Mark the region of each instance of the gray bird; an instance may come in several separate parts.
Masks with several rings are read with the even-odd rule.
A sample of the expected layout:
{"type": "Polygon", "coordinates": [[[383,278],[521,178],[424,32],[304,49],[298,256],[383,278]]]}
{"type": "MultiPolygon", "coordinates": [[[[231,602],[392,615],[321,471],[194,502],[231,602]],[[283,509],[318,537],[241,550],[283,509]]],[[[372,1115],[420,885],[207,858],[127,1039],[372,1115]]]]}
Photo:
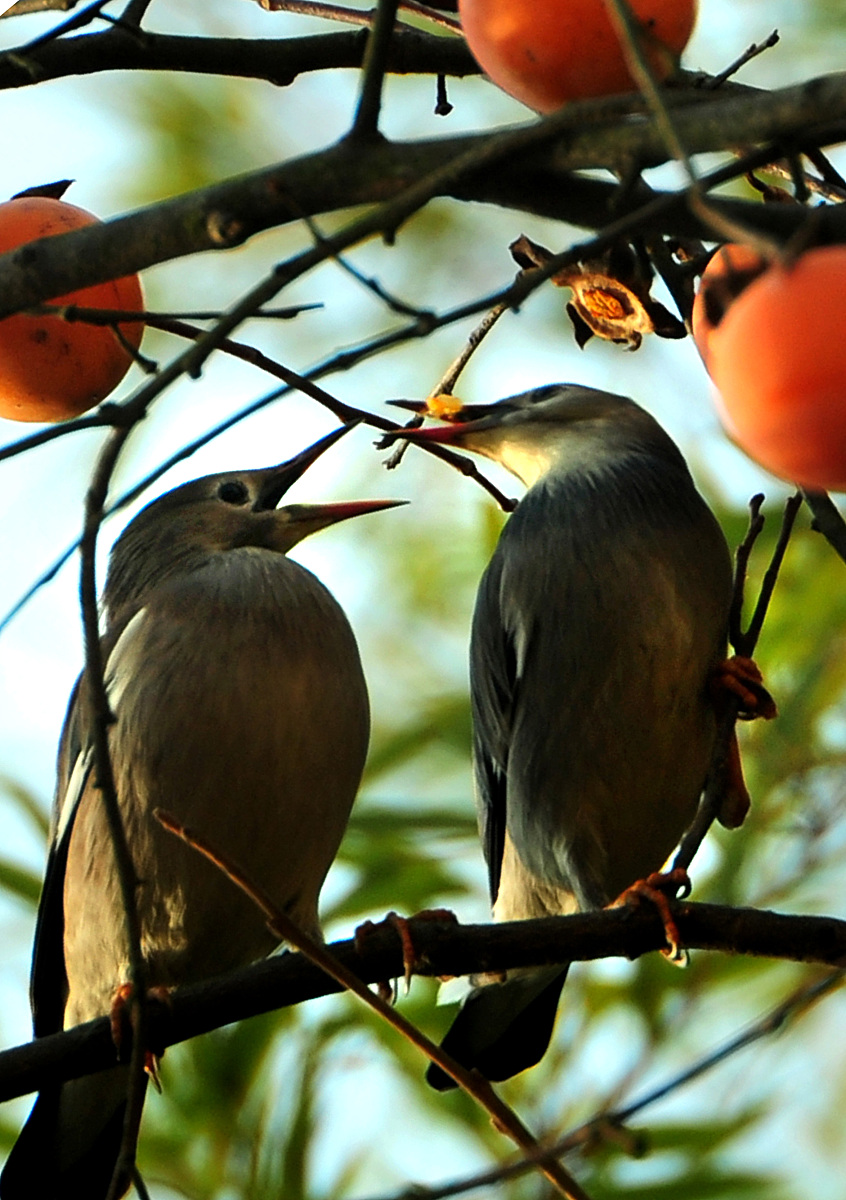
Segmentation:
{"type": "MultiPolygon", "coordinates": [[[[696,489],[678,448],[652,417],[630,399],[577,385],[551,385],[488,405],[465,406],[452,415],[452,425],[409,432],[409,438],[463,448],[495,460],[516,475],[529,489],[508,521],[480,585],[473,619],[470,658],[477,806],[495,919],[507,921],[604,907],[635,881],[661,868],[695,811],[708,771],[718,725],[708,679],[725,656],[732,585],[731,558],[718,523],[696,489]]],[[[538,1062],[548,1046],[567,967],[523,971],[473,989],[442,1044],[456,1059],[492,1080],[503,1080],[538,1062]]],[[[456,1085],[433,1064],[426,1078],[440,1091],[456,1085]]],[[[426,412],[426,406],[400,401],[400,406],[426,412]]]]}
{"type": "MultiPolygon", "coordinates": [[[[142,944],[150,985],[169,987],[215,976],[268,954],[276,945],[261,913],[221,872],[158,824],[152,812],[160,806],[227,854],[306,932],[319,938],[318,895],[343,834],[365,762],[369,736],[369,701],[355,638],[343,610],[316,577],[285,554],[305,537],[339,520],[393,506],[392,500],[276,507],[283,494],[314,460],[350,427],[344,426],[280,467],[206,476],[152,501],[126,528],[113,546],[104,594],[106,680],[115,721],[109,736],[117,792],[135,869],[142,944]]],[[[74,689],[60,745],[52,844],[38,918],[31,984],[35,1036],[42,1036],[109,1013],[117,990],[128,978],[128,951],[119,886],[103,805],[94,779],[84,674],[74,689]]],[[[129,1069],[123,1067],[42,1090],[3,1171],[1,1200],[98,1200],[107,1193],[120,1147],[129,1069]]]]}

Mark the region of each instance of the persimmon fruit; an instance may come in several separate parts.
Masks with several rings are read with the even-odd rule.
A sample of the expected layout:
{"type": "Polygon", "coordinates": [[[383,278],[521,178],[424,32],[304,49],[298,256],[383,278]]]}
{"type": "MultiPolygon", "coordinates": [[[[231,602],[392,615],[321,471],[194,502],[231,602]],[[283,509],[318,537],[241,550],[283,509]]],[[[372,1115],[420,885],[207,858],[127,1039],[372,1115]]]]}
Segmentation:
{"type": "MultiPolygon", "coordinates": [[[[80,415],[108,396],[122,379],[132,363],[132,356],[112,328],[78,321],[69,322],[58,316],[17,314],[0,320],[0,417],[29,422],[56,422],[80,415]]],[[[21,196],[0,204],[0,254],[40,238],[49,237],[97,223],[95,215],[66,202],[44,196],[21,196]]],[[[136,274],[88,287],[51,300],[51,304],[143,312],[142,288],[136,274]]],[[[122,336],[134,350],[140,345],[144,327],[143,321],[119,325],[122,336]]]]}
{"type": "Polygon", "coordinates": [[[714,258],[704,274],[694,307],[693,332],[718,393],[718,410],[726,431],[748,455],[776,476],[812,490],[846,490],[846,244],[806,250],[795,262],[766,264],[747,248],[731,246],[720,262],[714,258]],[[733,299],[720,289],[728,277],[731,291],[741,289],[733,299]]]}
{"type": "MultiPolygon", "coordinates": [[[[629,92],[636,87],[627,64],[625,54],[603,0],[459,0],[462,30],[473,56],[492,81],[512,96],[540,113],[552,112],[570,100],[629,92]]],[[[644,31],[643,47],[657,80],[669,76],[694,27],[697,9],[696,0],[628,0],[644,31]]]]}
{"type": "Polygon", "coordinates": [[[711,335],[718,327],[731,304],[753,280],[766,269],[767,262],[747,244],[727,243],[717,249],[709,261],[702,275],[693,306],[691,325],[694,340],[705,365],[709,366],[711,335]]]}

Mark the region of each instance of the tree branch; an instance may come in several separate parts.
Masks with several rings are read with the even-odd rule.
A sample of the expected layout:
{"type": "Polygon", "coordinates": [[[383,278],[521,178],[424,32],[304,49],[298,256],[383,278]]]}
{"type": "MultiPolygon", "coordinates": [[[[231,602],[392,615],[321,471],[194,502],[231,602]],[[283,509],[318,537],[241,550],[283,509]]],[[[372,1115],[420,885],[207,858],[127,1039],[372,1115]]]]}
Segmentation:
{"type": "MultiPolygon", "coordinates": [[[[634,958],[665,946],[665,935],[659,915],[646,904],[572,916],[473,926],[410,919],[410,932],[418,955],[417,974],[434,976],[494,972],[517,967],[616,957],[634,958]]],[[[147,1033],[153,1045],[170,1046],[235,1021],[337,992],[342,989],[299,954],[282,954],[223,977],[176,990],[169,1005],[150,1007],[147,1033]]],[[[751,909],[676,901],[671,907],[685,947],[841,967],[846,961],[846,922],[830,917],[789,915],[751,909]]],[[[116,1055],[107,1017],[0,1053],[0,1101],[31,1092],[44,1085],[113,1067],[116,1055]]],[[[380,925],[357,944],[354,940],[331,944],[331,954],[367,983],[374,983],[403,975],[403,956],[399,935],[391,925],[380,925]]]]}
{"type": "MultiPolygon", "coordinates": [[[[360,68],[368,35],[366,29],[286,38],[249,39],[174,35],[144,31],[141,39],[116,26],[104,32],[91,33],[66,40],[55,40],[33,49],[26,46],[0,54],[0,89],[24,87],[54,79],[112,71],[168,71],[263,80],[278,87],[289,86],[301,74],[324,70],[360,68]]],[[[387,71],[396,74],[444,74],[457,77],[479,74],[480,70],[461,39],[432,35],[421,30],[397,29],[388,54],[387,71]]]]}
{"type": "MultiPolygon", "coordinates": [[[[438,195],[493,202],[594,228],[600,228],[619,189],[575,177],[573,171],[602,167],[612,170],[636,163],[645,168],[667,161],[659,128],[648,116],[595,120],[604,103],[578,102],[544,120],[495,132],[407,143],[374,142],[365,147],[342,142],[316,153],[179,196],[116,219],[29,244],[0,257],[0,317],[73,290],[194,253],[237,247],[258,232],[311,216],[378,201],[384,205],[419,186],[419,199],[404,210],[403,219],[438,195]],[[591,209],[589,200],[604,194],[607,206],[591,209]]],[[[821,145],[846,138],[846,74],[838,74],[772,93],[745,92],[724,98],[711,92],[698,92],[698,101],[675,110],[676,128],[692,154],[775,140],[768,157],[783,157],[784,145],[798,140],[821,145]]],[[[806,208],[710,198],[710,207],[780,240],[794,235],[809,220],[806,208]]],[[[660,212],[663,232],[669,236],[708,236],[707,227],[687,210],[686,192],[649,196],[650,214],[660,212]]],[[[846,214],[840,205],[814,210],[821,240],[846,240],[846,214]]],[[[635,212],[643,197],[624,201],[635,212]]]]}

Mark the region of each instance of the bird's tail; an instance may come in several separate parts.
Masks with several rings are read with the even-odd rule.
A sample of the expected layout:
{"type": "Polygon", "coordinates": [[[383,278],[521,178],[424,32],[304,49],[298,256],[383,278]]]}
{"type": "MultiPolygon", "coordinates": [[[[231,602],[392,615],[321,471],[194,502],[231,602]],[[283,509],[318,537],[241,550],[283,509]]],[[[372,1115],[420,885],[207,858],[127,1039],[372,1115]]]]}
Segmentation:
{"type": "MultiPolygon", "coordinates": [[[[120,1067],[41,1091],[0,1175],[0,1200],[101,1200],[107,1195],[121,1147],[127,1092],[128,1068],[120,1067]]],[[[120,1181],[121,1194],[127,1190],[131,1181],[128,1177],[120,1181]]]]}
{"type": "MultiPolygon", "coordinates": [[[[506,981],[486,984],[471,991],[442,1042],[442,1048],[468,1069],[475,1069],[490,1082],[504,1080],[536,1064],[546,1051],[552,1035],[559,998],[567,973],[567,965],[513,973],[506,981]]],[[[454,1080],[435,1064],[431,1062],[426,1077],[427,1081],[435,1090],[444,1091],[457,1086],[454,1080]]]]}

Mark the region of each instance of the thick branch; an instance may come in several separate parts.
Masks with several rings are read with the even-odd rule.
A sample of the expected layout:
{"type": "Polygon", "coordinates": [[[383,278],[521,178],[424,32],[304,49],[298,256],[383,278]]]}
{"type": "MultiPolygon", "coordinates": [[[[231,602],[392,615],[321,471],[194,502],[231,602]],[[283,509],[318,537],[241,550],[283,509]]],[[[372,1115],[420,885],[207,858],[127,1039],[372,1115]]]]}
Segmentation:
{"type": "MultiPolygon", "coordinates": [[[[411,932],[419,958],[417,973],[437,976],[501,970],[513,967],[617,957],[635,958],[666,944],[662,922],[651,906],[625,907],[566,917],[477,926],[411,920],[411,932]]],[[[285,954],[220,978],[175,991],[170,1006],[154,1007],[149,1013],[149,1034],[153,1047],[172,1045],[231,1022],[339,991],[340,987],[299,954],[285,954]]],[[[685,947],[838,966],[846,962],[846,922],[829,917],[797,916],[703,904],[676,903],[673,910],[685,947]]],[[[114,1064],[115,1052],[107,1017],[0,1053],[0,1101],[24,1094],[49,1083],[101,1070],[114,1064]]],[[[403,974],[402,948],[395,927],[383,924],[358,941],[335,943],[330,948],[335,956],[365,981],[373,983],[403,974]]]]}
{"type": "MultiPolygon", "coordinates": [[[[144,31],[143,36],[133,36],[116,27],[108,31],[52,41],[30,51],[25,48],[12,55],[0,55],[0,89],[23,87],[57,78],[120,70],[167,71],[257,79],[279,86],[288,86],[302,73],[324,70],[361,67],[367,36],[367,29],[290,38],[248,39],[168,35],[144,31]]],[[[421,73],[460,76],[479,74],[478,67],[461,39],[402,29],[395,32],[388,58],[388,70],[395,74],[421,73]]]]}
{"type": "MultiPolygon", "coordinates": [[[[0,257],[0,317],[79,288],[193,253],[235,247],[262,230],[352,206],[389,200],[437,173],[438,181],[419,204],[436,195],[494,202],[596,228],[607,222],[609,206],[619,191],[572,175],[573,170],[602,167],[629,171],[630,164],[655,165],[666,160],[659,130],[648,116],[588,122],[603,106],[585,102],[575,104],[543,121],[498,132],[399,144],[380,141],[364,148],[343,142],[310,155],[165,201],[127,216],[27,245],[0,257]],[[599,196],[606,203],[592,209],[599,196]]],[[[846,74],[838,74],[773,93],[743,93],[680,108],[675,116],[680,134],[692,154],[775,139],[773,157],[783,155],[785,143],[798,139],[822,143],[846,136],[846,74]]],[[[711,207],[778,238],[790,237],[808,220],[808,211],[800,207],[712,199],[711,207]]],[[[684,193],[661,212],[663,233],[682,236],[708,233],[687,209],[684,193]]],[[[846,239],[843,205],[815,211],[819,236],[846,239]]],[[[640,197],[635,193],[625,203],[637,207],[640,197]]]]}

